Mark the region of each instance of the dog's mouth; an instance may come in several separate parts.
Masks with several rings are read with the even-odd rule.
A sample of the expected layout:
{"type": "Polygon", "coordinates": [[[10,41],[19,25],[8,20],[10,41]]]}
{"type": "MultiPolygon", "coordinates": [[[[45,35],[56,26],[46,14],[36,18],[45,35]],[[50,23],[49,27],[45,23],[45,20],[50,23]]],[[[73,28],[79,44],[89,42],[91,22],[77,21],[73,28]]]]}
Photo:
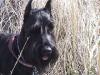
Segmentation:
{"type": "Polygon", "coordinates": [[[41,58],[43,61],[46,61],[50,59],[51,53],[42,53],[41,58]]]}
{"type": "Polygon", "coordinates": [[[46,55],[45,55],[41,57],[43,58],[41,59],[44,61],[46,61],[50,58],[46,55]]]}
{"type": "Polygon", "coordinates": [[[52,53],[44,52],[42,52],[40,58],[44,61],[48,61],[50,58],[52,53]]]}

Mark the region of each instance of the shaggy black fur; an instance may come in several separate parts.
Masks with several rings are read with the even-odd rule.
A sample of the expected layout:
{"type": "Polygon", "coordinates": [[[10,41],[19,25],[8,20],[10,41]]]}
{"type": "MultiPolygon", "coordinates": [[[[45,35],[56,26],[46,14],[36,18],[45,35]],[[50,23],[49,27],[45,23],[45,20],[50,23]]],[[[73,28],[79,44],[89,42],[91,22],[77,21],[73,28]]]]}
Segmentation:
{"type": "MultiPolygon", "coordinates": [[[[28,37],[29,39],[24,49],[24,51],[20,60],[23,58],[23,61],[28,63],[31,64],[36,67],[40,74],[50,62],[51,64],[55,63],[58,57],[58,52],[55,45],[55,41],[54,37],[53,32],[52,33],[54,27],[53,25],[53,21],[51,13],[51,0],[48,0],[48,1],[45,7],[41,9],[32,9],[31,6],[32,0],[30,0],[27,5],[25,11],[23,24],[22,29],[20,33],[21,34],[16,35],[10,34],[0,34],[0,73],[2,73],[4,75],[10,75],[10,71],[11,71],[16,61],[16,59],[12,54],[9,49],[9,42],[13,39],[10,37],[15,36],[12,45],[12,49],[16,56],[18,56],[20,52],[19,52],[18,48],[19,46],[20,50],[21,51],[27,39],[28,37]]],[[[33,69],[25,66],[20,63],[19,62],[16,66],[12,75],[32,75],[33,71],[33,69]]]]}

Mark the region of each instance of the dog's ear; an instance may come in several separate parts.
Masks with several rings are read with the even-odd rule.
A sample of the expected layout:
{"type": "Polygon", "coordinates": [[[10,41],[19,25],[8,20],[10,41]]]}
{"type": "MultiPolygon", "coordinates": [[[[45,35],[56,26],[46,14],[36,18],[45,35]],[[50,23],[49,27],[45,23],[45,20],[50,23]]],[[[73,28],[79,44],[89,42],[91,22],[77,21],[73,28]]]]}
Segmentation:
{"type": "Polygon", "coordinates": [[[24,18],[24,23],[26,21],[29,15],[32,8],[31,7],[32,0],[29,0],[29,1],[25,9],[24,18]]]}
{"type": "Polygon", "coordinates": [[[45,6],[45,9],[49,11],[51,14],[51,0],[48,0],[45,6]]]}

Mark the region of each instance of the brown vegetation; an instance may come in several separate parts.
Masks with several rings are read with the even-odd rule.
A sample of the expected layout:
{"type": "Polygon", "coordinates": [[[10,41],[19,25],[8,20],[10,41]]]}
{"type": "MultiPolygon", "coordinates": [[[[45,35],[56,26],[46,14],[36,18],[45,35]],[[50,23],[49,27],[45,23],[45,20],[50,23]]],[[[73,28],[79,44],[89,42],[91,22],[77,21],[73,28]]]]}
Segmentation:
{"type": "MultiPolygon", "coordinates": [[[[44,75],[98,75],[98,68],[97,63],[98,63],[100,63],[100,61],[98,62],[97,61],[98,58],[97,57],[99,52],[98,45],[100,39],[99,38],[99,31],[100,25],[99,27],[100,21],[100,1],[98,0],[52,0],[52,13],[54,18],[55,28],[55,33],[57,42],[57,46],[59,50],[60,55],[59,59],[53,68],[48,70],[51,70],[47,73],[49,74],[45,73],[44,75]]],[[[0,8],[0,29],[2,32],[13,33],[19,33],[20,29],[22,25],[23,15],[25,7],[28,1],[29,0],[5,0],[4,5],[2,3],[2,6],[0,8]]],[[[37,7],[40,8],[44,6],[47,0],[33,0],[32,6],[35,8],[37,7]]]]}

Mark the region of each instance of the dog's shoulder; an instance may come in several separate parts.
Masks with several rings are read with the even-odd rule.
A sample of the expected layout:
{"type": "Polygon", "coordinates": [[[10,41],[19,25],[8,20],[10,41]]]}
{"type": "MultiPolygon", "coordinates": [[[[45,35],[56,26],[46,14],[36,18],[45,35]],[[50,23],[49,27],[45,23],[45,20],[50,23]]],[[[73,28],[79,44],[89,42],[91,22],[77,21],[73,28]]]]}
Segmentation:
{"type": "Polygon", "coordinates": [[[11,36],[12,36],[12,34],[0,32],[0,39],[5,39],[11,36]]]}
{"type": "Polygon", "coordinates": [[[13,36],[17,36],[18,34],[7,33],[1,32],[0,33],[0,41],[3,41],[8,39],[13,36]]]}

